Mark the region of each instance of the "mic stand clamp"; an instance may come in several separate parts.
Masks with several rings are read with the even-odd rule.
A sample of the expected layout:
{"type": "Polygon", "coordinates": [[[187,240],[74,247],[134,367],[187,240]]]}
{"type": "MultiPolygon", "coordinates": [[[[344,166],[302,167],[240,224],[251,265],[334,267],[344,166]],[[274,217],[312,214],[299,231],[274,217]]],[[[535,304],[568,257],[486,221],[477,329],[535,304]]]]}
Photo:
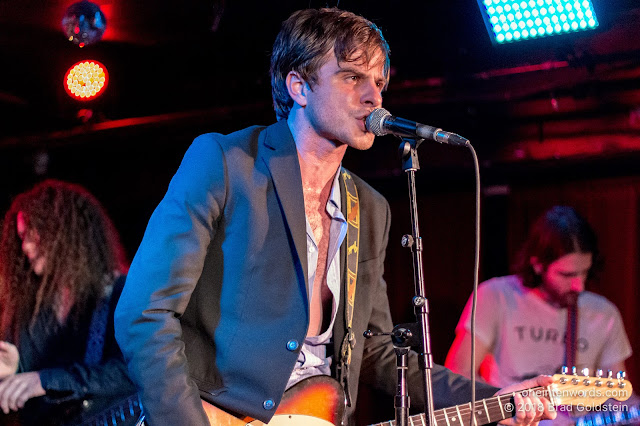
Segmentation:
{"type": "Polygon", "coordinates": [[[402,159],[402,166],[404,171],[408,171],[411,170],[415,171],[420,169],[419,161],[417,153],[417,149],[424,140],[420,138],[402,138],[402,141],[399,147],[399,152],[402,159]]]}
{"type": "Polygon", "coordinates": [[[396,325],[391,333],[374,333],[368,330],[363,333],[364,337],[368,338],[376,336],[384,336],[389,335],[392,341],[397,360],[397,387],[394,402],[396,426],[409,426],[409,418],[410,398],[408,392],[407,380],[408,364],[408,355],[411,347],[418,347],[420,332],[417,323],[409,323],[396,325]]]}

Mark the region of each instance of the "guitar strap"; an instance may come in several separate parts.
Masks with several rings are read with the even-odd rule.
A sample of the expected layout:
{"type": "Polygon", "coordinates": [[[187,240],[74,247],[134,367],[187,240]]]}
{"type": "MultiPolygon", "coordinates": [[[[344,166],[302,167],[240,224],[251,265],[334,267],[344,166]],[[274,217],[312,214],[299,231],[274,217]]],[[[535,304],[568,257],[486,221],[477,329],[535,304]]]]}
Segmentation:
{"type": "Polygon", "coordinates": [[[114,288],[114,276],[110,274],[102,279],[110,283],[104,286],[104,292],[96,303],[95,309],[93,313],[89,329],[88,339],[86,348],[84,361],[86,365],[93,366],[99,364],[102,359],[105,341],[106,331],[109,316],[111,296],[114,288]]]}
{"type": "Polygon", "coordinates": [[[567,319],[565,357],[565,365],[571,369],[572,366],[577,366],[577,344],[578,312],[577,297],[567,306],[567,319]]]}
{"type": "Polygon", "coordinates": [[[352,329],[356,286],[359,248],[360,218],[359,201],[356,186],[349,172],[345,169],[341,167],[341,173],[346,191],[347,231],[346,242],[347,246],[346,272],[347,288],[345,300],[345,319],[346,327],[345,336],[342,342],[340,352],[340,362],[338,366],[338,377],[345,390],[345,397],[347,406],[351,406],[351,400],[348,383],[348,369],[351,362],[352,351],[356,343],[355,334],[352,329]]]}

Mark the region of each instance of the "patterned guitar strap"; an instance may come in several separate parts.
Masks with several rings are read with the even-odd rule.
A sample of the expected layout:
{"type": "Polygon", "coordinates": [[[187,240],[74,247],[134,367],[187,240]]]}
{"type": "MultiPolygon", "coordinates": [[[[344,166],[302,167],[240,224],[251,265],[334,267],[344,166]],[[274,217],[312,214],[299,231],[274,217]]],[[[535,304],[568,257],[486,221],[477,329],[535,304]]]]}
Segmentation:
{"type": "MultiPolygon", "coordinates": [[[[577,366],[577,350],[578,316],[577,295],[571,295],[567,309],[566,335],[565,338],[565,354],[564,365],[568,367],[570,372],[572,371],[572,367],[577,366]]],[[[574,413],[574,409],[571,405],[566,408],[567,413],[574,413]]]]}
{"type": "Polygon", "coordinates": [[[566,331],[565,364],[570,370],[573,366],[577,366],[577,347],[578,325],[578,315],[577,294],[576,297],[571,299],[571,301],[567,307],[567,324],[566,331]]]}
{"type": "Polygon", "coordinates": [[[91,320],[84,360],[85,364],[92,366],[98,365],[103,357],[103,352],[110,305],[111,295],[113,290],[113,286],[115,275],[109,274],[103,278],[105,284],[103,293],[97,302],[91,320]]]}
{"type": "Polygon", "coordinates": [[[351,407],[351,399],[348,380],[349,366],[351,362],[352,351],[356,343],[355,334],[352,328],[356,286],[359,248],[360,218],[359,201],[356,186],[349,172],[345,169],[341,167],[341,174],[346,188],[347,234],[346,238],[347,250],[346,268],[347,290],[345,300],[345,321],[346,327],[345,336],[342,342],[340,352],[340,362],[338,366],[338,378],[345,391],[345,401],[347,406],[351,407]]]}

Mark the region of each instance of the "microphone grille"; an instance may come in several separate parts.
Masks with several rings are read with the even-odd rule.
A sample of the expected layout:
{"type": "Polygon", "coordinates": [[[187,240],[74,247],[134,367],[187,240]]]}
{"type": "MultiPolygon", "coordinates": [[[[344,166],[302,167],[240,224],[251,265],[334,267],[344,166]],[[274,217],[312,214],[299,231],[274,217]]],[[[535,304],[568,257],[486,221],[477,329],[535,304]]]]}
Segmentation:
{"type": "Polygon", "coordinates": [[[391,115],[386,109],[382,108],[377,108],[370,113],[365,122],[367,130],[368,130],[377,136],[382,136],[388,133],[384,126],[384,121],[389,117],[391,117],[391,115]]]}

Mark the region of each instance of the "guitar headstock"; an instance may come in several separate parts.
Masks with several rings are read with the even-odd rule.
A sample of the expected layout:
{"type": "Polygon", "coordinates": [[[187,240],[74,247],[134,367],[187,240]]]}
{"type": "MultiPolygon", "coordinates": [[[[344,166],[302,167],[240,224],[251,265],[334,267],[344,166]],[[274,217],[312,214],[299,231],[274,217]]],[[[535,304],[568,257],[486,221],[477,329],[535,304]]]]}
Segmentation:
{"type": "Polygon", "coordinates": [[[563,369],[563,374],[556,374],[553,376],[554,382],[550,387],[552,402],[555,405],[589,406],[594,407],[600,405],[610,398],[616,399],[618,401],[626,401],[631,395],[633,390],[630,382],[625,379],[625,373],[620,370],[614,378],[612,372],[608,371],[607,377],[603,377],[602,370],[598,370],[595,377],[590,377],[588,369],[582,369],[582,375],[578,375],[574,366],[570,374],[566,369],[563,369]]]}

